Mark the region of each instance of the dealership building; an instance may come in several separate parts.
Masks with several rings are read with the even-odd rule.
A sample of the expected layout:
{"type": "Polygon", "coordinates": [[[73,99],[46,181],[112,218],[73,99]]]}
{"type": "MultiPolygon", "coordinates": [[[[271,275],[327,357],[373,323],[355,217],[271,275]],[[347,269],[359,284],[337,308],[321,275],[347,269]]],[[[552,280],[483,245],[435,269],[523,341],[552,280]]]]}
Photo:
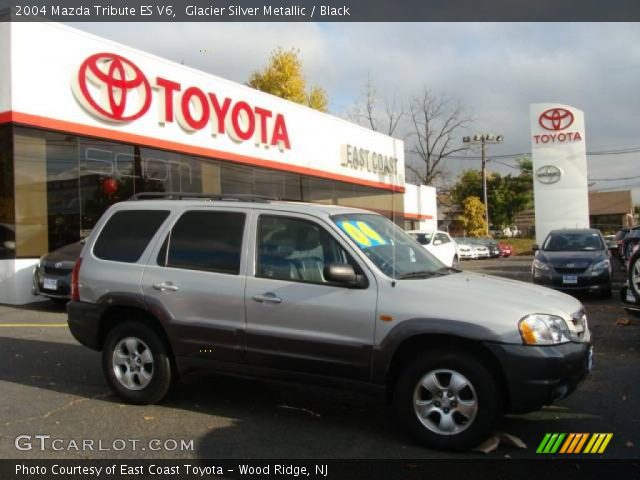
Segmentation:
{"type": "Polygon", "coordinates": [[[0,303],[21,304],[36,300],[31,294],[32,269],[41,255],[87,236],[107,206],[144,191],[226,194],[247,194],[366,208],[383,214],[404,227],[428,227],[435,218],[435,193],[428,187],[410,187],[405,200],[404,142],[340,119],[215,76],[57,23],[0,23],[0,303]]]}

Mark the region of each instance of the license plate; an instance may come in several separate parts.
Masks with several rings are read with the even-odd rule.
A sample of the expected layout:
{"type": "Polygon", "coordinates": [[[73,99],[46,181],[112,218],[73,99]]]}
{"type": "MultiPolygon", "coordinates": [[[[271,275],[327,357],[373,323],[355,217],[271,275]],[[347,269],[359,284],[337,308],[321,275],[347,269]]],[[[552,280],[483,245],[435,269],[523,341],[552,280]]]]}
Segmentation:
{"type": "Polygon", "coordinates": [[[635,304],[636,302],[635,296],[633,294],[630,288],[627,288],[626,293],[626,302],[635,304]]]}
{"type": "Polygon", "coordinates": [[[563,277],[563,284],[577,284],[578,282],[578,277],[574,275],[566,275],[564,276],[563,277]]]}
{"type": "Polygon", "coordinates": [[[588,363],[587,368],[588,372],[591,372],[593,368],[593,347],[590,347],[588,355],[588,363]]]}
{"type": "Polygon", "coordinates": [[[48,279],[44,278],[43,288],[49,290],[57,290],[58,286],[58,281],[55,279],[48,279]]]}

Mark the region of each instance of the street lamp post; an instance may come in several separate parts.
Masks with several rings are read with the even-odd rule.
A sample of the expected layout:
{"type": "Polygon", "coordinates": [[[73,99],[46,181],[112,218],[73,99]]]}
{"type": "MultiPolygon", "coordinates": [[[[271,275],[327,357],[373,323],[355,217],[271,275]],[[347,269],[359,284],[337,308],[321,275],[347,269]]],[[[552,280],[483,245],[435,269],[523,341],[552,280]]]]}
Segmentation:
{"type": "Polygon", "coordinates": [[[476,134],[472,137],[463,137],[463,143],[468,145],[475,144],[481,145],[481,161],[482,183],[482,191],[483,201],[485,208],[485,216],[486,228],[487,237],[489,234],[489,212],[487,187],[486,154],[486,144],[495,144],[502,143],[504,139],[504,135],[484,134],[476,134]]]}

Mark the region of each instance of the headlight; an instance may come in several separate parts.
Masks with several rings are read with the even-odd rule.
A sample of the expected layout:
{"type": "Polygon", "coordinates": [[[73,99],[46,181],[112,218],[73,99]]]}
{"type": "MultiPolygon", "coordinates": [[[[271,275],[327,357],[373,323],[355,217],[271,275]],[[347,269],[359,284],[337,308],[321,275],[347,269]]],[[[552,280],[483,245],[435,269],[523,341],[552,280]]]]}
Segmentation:
{"type": "Polygon", "coordinates": [[[534,259],[533,265],[535,269],[547,271],[549,270],[549,266],[545,263],[541,261],[538,259],[534,259]]]}
{"type": "Polygon", "coordinates": [[[611,263],[609,259],[606,259],[593,265],[592,270],[592,274],[595,274],[600,271],[605,270],[609,270],[611,267],[611,263]]]}
{"type": "Polygon", "coordinates": [[[558,316],[542,314],[534,314],[524,317],[519,323],[519,327],[520,333],[525,344],[534,345],[549,345],[565,343],[570,341],[570,333],[569,328],[565,320],[558,316]]]}

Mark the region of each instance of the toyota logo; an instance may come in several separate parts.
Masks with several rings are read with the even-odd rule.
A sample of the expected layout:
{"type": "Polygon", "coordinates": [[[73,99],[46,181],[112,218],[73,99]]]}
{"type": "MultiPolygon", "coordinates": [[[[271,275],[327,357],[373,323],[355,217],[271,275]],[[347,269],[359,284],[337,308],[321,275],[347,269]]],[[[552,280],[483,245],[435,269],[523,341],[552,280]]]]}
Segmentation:
{"type": "Polygon", "coordinates": [[[562,175],[562,171],[558,167],[551,165],[547,165],[539,168],[536,172],[536,177],[539,182],[545,184],[551,184],[555,183],[559,181],[562,175]]]}
{"type": "Polygon", "coordinates": [[[73,90],[77,100],[92,114],[103,120],[114,122],[128,122],[141,117],[149,109],[151,102],[151,88],[149,82],[141,70],[129,60],[119,55],[111,53],[97,53],[89,57],[81,64],[76,77],[73,90]]]}
{"type": "Polygon", "coordinates": [[[542,113],[539,118],[539,125],[546,130],[557,131],[566,129],[573,123],[574,119],[573,113],[566,109],[562,108],[552,108],[554,109],[549,109],[542,113]]]}

